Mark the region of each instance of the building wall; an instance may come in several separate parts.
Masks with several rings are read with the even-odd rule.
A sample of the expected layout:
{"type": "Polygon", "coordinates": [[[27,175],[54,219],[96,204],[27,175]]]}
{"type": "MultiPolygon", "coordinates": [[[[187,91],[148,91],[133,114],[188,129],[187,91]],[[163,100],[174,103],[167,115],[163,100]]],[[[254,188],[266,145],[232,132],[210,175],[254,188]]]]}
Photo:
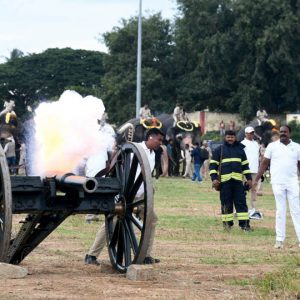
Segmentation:
{"type": "MultiPolygon", "coordinates": [[[[229,129],[229,123],[231,120],[235,122],[235,129],[238,130],[246,126],[246,123],[240,119],[239,114],[224,113],[220,113],[205,111],[197,111],[192,113],[188,113],[188,116],[191,121],[199,122],[201,126],[202,133],[205,133],[209,131],[218,131],[220,122],[223,120],[225,124],[226,128],[225,129],[229,129]]],[[[278,125],[287,123],[293,120],[297,120],[300,124],[300,114],[293,114],[287,115],[284,114],[280,115],[270,115],[269,117],[275,120],[278,125]]]]}
{"type": "Polygon", "coordinates": [[[296,121],[298,125],[299,123],[300,125],[300,114],[294,113],[296,114],[287,114],[286,117],[286,122],[287,124],[292,121],[296,121]]]}
{"type": "Polygon", "coordinates": [[[240,119],[238,114],[224,113],[219,113],[204,111],[195,111],[197,112],[189,113],[188,115],[191,121],[195,121],[200,123],[202,131],[202,133],[206,133],[208,131],[218,131],[220,122],[223,120],[227,130],[229,126],[229,123],[231,120],[235,122],[236,131],[237,130],[241,129],[240,128],[245,126],[245,122],[240,119]]]}

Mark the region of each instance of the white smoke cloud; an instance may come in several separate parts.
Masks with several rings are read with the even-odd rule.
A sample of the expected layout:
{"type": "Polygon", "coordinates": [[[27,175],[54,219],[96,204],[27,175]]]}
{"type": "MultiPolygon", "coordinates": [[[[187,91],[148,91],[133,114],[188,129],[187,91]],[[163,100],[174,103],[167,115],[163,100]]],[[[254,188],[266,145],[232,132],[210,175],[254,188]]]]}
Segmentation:
{"type": "Polygon", "coordinates": [[[92,96],[88,96],[84,98],[76,92],[67,90],[63,93],[57,102],[41,103],[35,111],[35,116],[34,120],[35,124],[35,151],[33,155],[33,174],[43,176],[60,172],[72,172],[83,159],[97,154],[102,155],[106,154],[107,149],[112,149],[114,142],[113,132],[99,131],[99,127],[98,120],[100,120],[105,110],[102,100],[92,96]]]}

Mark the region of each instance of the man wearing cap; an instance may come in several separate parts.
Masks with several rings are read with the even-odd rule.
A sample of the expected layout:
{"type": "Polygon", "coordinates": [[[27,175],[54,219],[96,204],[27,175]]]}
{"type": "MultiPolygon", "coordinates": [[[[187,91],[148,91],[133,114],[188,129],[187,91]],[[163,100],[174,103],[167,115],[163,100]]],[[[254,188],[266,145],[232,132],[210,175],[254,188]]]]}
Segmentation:
{"type": "MultiPolygon", "coordinates": [[[[259,153],[260,149],[259,145],[254,139],[255,131],[253,127],[250,126],[245,128],[245,137],[243,141],[241,143],[245,146],[244,150],[246,154],[248,162],[249,162],[249,167],[251,174],[252,178],[252,182],[255,179],[258,171],[259,163],[259,153]]],[[[251,188],[251,193],[250,204],[251,208],[249,211],[249,218],[252,219],[261,219],[262,217],[261,213],[258,211],[256,211],[256,190],[253,188],[251,188]]]]}
{"type": "Polygon", "coordinates": [[[245,231],[250,231],[252,230],[249,223],[248,209],[245,194],[243,182],[244,175],[246,178],[248,187],[252,188],[252,180],[246,155],[243,149],[244,145],[237,141],[235,132],[229,130],[225,132],[224,143],[213,151],[213,155],[210,164],[210,174],[214,188],[220,191],[220,196],[222,216],[223,225],[226,230],[230,229],[233,225],[234,216],[233,209],[235,206],[236,214],[240,228],[245,231]]]}

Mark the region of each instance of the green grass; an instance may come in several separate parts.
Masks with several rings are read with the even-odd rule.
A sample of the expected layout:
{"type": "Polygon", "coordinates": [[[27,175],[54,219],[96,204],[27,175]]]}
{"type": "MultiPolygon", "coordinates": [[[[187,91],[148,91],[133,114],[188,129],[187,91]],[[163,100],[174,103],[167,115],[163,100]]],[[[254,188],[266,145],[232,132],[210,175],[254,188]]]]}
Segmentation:
{"type": "MultiPolygon", "coordinates": [[[[230,268],[243,268],[250,271],[241,276],[223,279],[229,290],[231,285],[240,286],[249,290],[258,299],[296,299],[300,294],[300,250],[297,246],[297,241],[289,212],[287,216],[287,239],[285,247],[282,251],[274,249],[275,235],[275,204],[269,183],[265,183],[264,189],[265,195],[257,198],[257,206],[264,214],[264,220],[250,222],[255,231],[247,233],[240,230],[236,219],[234,228],[229,232],[224,231],[221,220],[219,194],[211,189],[210,180],[200,185],[187,179],[177,178],[162,178],[155,182],[155,194],[154,207],[159,218],[156,235],[156,239],[160,246],[162,257],[165,247],[178,248],[171,260],[180,262],[186,258],[192,267],[211,266],[230,268]],[[252,276],[251,270],[256,270],[258,275],[252,276]]],[[[68,218],[54,233],[61,241],[72,239],[84,246],[85,250],[89,248],[97,230],[104,220],[103,215],[100,222],[88,224],[84,222],[84,216],[79,215],[68,218]]],[[[169,255],[162,258],[167,260],[169,255]]]]}
{"type": "Polygon", "coordinates": [[[265,274],[262,278],[259,278],[252,281],[253,284],[258,287],[263,297],[267,297],[270,299],[278,298],[276,299],[299,299],[300,295],[300,276],[298,272],[293,268],[283,268],[278,271],[265,274]]]}
{"type": "Polygon", "coordinates": [[[255,231],[248,234],[240,231],[235,220],[235,227],[229,232],[223,232],[221,218],[219,214],[220,209],[219,194],[211,189],[210,181],[205,182],[201,185],[182,178],[162,178],[156,183],[155,208],[159,216],[159,227],[161,231],[156,237],[161,241],[175,241],[182,244],[186,243],[201,244],[196,248],[199,259],[195,263],[209,265],[255,266],[259,269],[261,265],[279,270],[272,272],[266,272],[258,278],[235,278],[227,281],[228,285],[233,284],[249,288],[258,298],[269,299],[276,297],[280,299],[293,299],[296,295],[300,296],[300,283],[299,279],[300,265],[300,253],[290,215],[287,215],[287,234],[286,249],[278,251],[273,248],[275,237],[275,204],[269,183],[265,181],[264,188],[265,195],[257,198],[257,206],[265,215],[264,220],[250,222],[255,231]],[[201,250],[203,242],[206,246],[201,250]],[[207,247],[207,243],[212,245],[207,247]]]}

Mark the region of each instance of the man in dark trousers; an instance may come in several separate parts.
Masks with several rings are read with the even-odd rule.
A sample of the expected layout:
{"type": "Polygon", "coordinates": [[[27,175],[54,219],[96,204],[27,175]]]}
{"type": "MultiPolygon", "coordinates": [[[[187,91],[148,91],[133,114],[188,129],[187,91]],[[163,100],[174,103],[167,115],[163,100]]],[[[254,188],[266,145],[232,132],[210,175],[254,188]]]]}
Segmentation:
{"type": "Polygon", "coordinates": [[[241,143],[236,141],[236,135],[234,131],[227,130],[225,133],[224,143],[214,150],[210,165],[210,174],[214,189],[221,191],[220,192],[221,207],[223,224],[225,229],[230,229],[233,225],[234,214],[233,213],[233,208],[235,207],[237,219],[239,223],[240,228],[245,231],[251,231],[250,223],[249,222],[248,209],[246,202],[245,187],[249,190],[252,186],[252,180],[246,155],[243,149],[245,147],[241,143]],[[247,181],[244,187],[243,180],[244,176],[246,177],[247,181]]]}
{"type": "Polygon", "coordinates": [[[202,179],[200,171],[202,165],[204,160],[201,155],[201,150],[199,145],[200,144],[196,142],[195,144],[195,148],[192,150],[191,155],[193,157],[194,163],[194,172],[192,177],[192,181],[196,181],[196,178],[200,184],[202,181],[202,179]]]}

